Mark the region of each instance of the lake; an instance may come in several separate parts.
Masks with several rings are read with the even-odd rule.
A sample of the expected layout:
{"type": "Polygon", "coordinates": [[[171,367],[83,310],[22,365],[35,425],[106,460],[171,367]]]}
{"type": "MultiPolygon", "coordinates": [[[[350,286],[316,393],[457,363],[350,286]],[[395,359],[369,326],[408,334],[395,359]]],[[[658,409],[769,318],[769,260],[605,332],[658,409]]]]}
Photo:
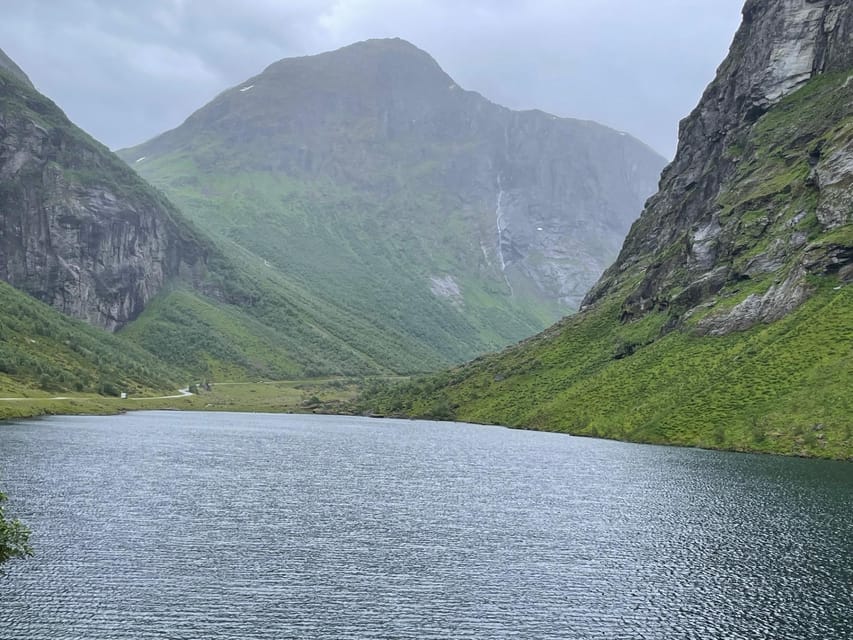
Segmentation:
{"type": "Polygon", "coordinates": [[[0,635],[4,640],[119,639],[376,638],[853,639],[853,464],[637,445],[475,425],[323,416],[142,412],[110,417],[59,417],[0,424],[0,486],[12,497],[8,509],[31,526],[36,557],[8,565],[0,583],[0,635]]]}

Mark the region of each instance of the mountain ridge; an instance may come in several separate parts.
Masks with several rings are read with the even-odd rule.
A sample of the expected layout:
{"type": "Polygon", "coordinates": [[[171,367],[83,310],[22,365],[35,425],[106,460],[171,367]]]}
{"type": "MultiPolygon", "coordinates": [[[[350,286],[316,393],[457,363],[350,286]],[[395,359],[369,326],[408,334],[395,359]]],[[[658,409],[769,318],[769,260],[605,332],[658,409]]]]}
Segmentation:
{"type": "Polygon", "coordinates": [[[29,88],[34,89],[34,86],[29,78],[23,70],[0,48],[0,68],[4,69],[15,77],[29,88]]]}
{"type": "MultiPolygon", "coordinates": [[[[661,300],[665,289],[678,286],[687,290],[704,289],[697,303],[735,281],[775,271],[782,254],[766,260],[764,265],[753,262],[740,269],[736,263],[725,273],[713,270],[736,258],[736,210],[760,210],[772,193],[745,194],[737,203],[718,202],[718,193],[744,169],[736,152],[744,146],[744,136],[765,112],[818,75],[836,72],[840,65],[850,68],[853,52],[853,16],[836,0],[786,0],[774,4],[750,2],[744,6],[744,21],[733,42],[732,50],[695,110],[681,124],[677,158],[663,173],[660,188],[626,239],[619,257],[585,298],[583,305],[593,304],[635,265],[673,244],[681,233],[685,243],[680,253],[649,269],[639,287],[631,294],[622,309],[626,315],[636,315],[653,306],[670,305],[673,300],[661,300]],[[687,274],[672,273],[680,264],[687,264],[687,274]]],[[[825,175],[823,182],[832,182],[833,162],[849,168],[851,152],[839,147],[840,158],[832,158],[832,140],[820,142],[819,132],[809,132],[809,123],[792,128],[792,135],[815,138],[808,152],[784,159],[789,166],[797,162],[809,177],[799,188],[816,190],[821,201],[815,214],[826,231],[852,222],[844,213],[852,202],[845,184],[831,184],[820,190],[820,175],[825,175]]],[[[797,283],[805,275],[792,265],[791,278],[755,310],[754,320],[780,317],[808,295],[797,283]]],[[[732,327],[746,328],[748,310],[744,309],[732,327]]],[[[797,243],[794,226],[786,241],[797,243]]]]}

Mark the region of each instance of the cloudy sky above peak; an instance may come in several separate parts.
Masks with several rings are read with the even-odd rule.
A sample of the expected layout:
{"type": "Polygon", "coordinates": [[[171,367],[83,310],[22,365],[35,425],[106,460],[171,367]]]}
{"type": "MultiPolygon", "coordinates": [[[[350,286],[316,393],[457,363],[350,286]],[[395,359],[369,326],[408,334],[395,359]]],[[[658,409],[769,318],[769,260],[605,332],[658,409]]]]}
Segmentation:
{"type": "Polygon", "coordinates": [[[512,109],[538,108],[559,115],[593,120],[632,133],[669,158],[674,153],[678,121],[692,109],[726,52],[740,20],[741,0],[239,0],[1,0],[0,47],[25,70],[35,85],[63,108],[72,120],[113,149],[136,144],[176,125],[224,89],[255,75],[277,59],[319,53],[372,37],[403,37],[431,54],[458,83],[512,109]]]}

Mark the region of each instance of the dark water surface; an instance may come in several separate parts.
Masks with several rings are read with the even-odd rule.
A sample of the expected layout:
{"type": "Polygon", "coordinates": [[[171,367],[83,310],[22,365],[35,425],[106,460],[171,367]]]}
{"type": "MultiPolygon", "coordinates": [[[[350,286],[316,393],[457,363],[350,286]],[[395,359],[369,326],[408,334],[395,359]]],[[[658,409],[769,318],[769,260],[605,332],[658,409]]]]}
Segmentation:
{"type": "Polygon", "coordinates": [[[479,426],[337,417],[149,412],[108,418],[62,417],[0,425],[0,483],[13,498],[9,508],[32,527],[36,558],[11,564],[0,581],[0,637],[4,640],[116,639],[383,638],[676,638],[853,639],[853,464],[643,446],[479,426]]]}

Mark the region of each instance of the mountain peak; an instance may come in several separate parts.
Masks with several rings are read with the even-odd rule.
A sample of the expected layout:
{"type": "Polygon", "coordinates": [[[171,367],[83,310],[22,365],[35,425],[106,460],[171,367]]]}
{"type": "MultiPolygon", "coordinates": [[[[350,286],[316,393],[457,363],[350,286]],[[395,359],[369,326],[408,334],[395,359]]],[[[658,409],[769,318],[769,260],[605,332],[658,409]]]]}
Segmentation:
{"type": "Polygon", "coordinates": [[[434,66],[438,66],[430,54],[405,39],[396,37],[392,38],[376,38],[355,42],[337,49],[316,54],[294,58],[285,58],[269,66],[272,67],[295,60],[318,60],[329,58],[340,60],[345,58],[352,57],[363,63],[368,64],[372,60],[383,57],[409,57],[434,66]]]}
{"type": "Polygon", "coordinates": [[[392,37],[390,38],[373,38],[360,41],[347,45],[329,53],[363,50],[371,50],[383,52],[414,53],[431,59],[430,55],[412,43],[400,37],[392,37]]]}
{"type": "MultiPolygon", "coordinates": [[[[235,195],[258,177],[268,186],[245,192],[247,208],[229,214],[225,232],[289,272],[307,273],[318,292],[351,278],[351,284],[333,296],[363,306],[365,315],[399,305],[407,310],[400,322],[416,317],[431,325],[476,327],[477,342],[487,335],[495,346],[522,338],[577,305],[582,294],[613,256],[629,225],[656,184],[664,159],[628,136],[599,125],[559,118],[539,111],[513,112],[457,85],[428,54],[400,38],[363,41],[335,51],[276,62],[260,74],[220,94],[177,129],[122,154],[136,169],[170,193],[184,179],[206,192],[226,175],[235,195]],[[190,159],[191,166],[175,167],[177,156],[190,159]],[[253,214],[264,211],[265,223],[253,214]]],[[[200,209],[202,225],[211,224],[206,211],[200,209]]]]}
{"type": "Polygon", "coordinates": [[[455,83],[429,54],[405,40],[398,38],[364,40],[332,51],[315,55],[283,59],[270,65],[256,80],[268,79],[280,83],[297,84],[309,83],[315,87],[322,87],[325,91],[342,90],[353,93],[398,91],[416,88],[429,90],[444,89],[455,83]]]}

